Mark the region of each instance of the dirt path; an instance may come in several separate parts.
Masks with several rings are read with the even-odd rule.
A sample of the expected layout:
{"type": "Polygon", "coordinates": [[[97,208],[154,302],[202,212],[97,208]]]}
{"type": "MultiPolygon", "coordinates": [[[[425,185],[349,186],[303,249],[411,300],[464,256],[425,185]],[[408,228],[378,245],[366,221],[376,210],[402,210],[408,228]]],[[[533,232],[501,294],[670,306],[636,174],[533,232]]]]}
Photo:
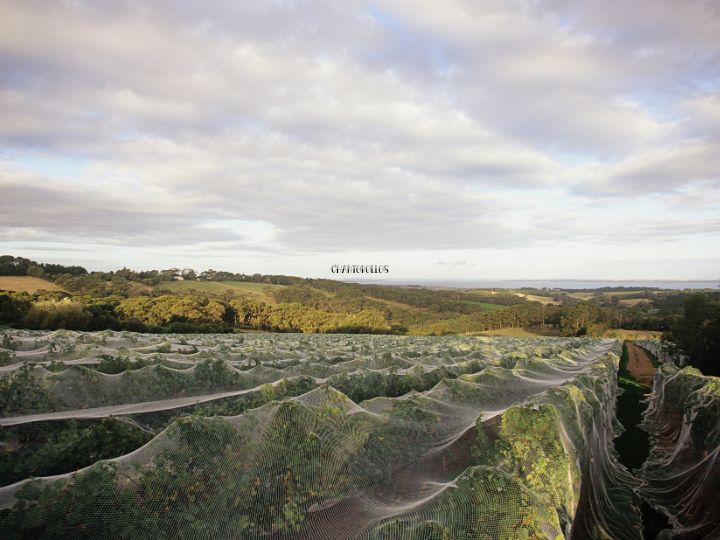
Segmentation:
{"type": "Polygon", "coordinates": [[[628,360],[627,369],[635,380],[640,384],[644,386],[652,387],[654,377],[656,372],[656,368],[652,364],[645,350],[630,341],[626,341],[628,356],[628,360]]]}
{"type": "MultiPolygon", "coordinates": [[[[647,460],[651,446],[649,435],[641,426],[646,406],[646,398],[651,388],[656,371],[646,351],[631,341],[624,341],[628,359],[627,369],[634,381],[642,386],[640,387],[625,378],[618,378],[618,384],[622,391],[617,398],[616,417],[625,429],[621,435],[613,441],[619,460],[632,474],[637,475],[640,468],[647,460]]],[[[668,518],[648,503],[642,494],[636,502],[642,516],[642,538],[647,540],[656,539],[661,531],[670,528],[668,518]]]]}

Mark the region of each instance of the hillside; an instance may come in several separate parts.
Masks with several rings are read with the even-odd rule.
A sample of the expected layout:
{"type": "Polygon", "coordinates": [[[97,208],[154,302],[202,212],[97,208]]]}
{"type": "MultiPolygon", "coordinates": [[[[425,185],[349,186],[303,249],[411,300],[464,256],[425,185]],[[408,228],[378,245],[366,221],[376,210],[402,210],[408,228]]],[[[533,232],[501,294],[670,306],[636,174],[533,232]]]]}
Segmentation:
{"type": "Polygon", "coordinates": [[[0,276],[0,290],[18,292],[34,293],[41,290],[48,291],[64,291],[64,289],[53,283],[44,279],[28,276],[0,276]]]}
{"type": "MultiPolygon", "coordinates": [[[[429,335],[490,333],[504,335],[577,335],[636,337],[656,337],[670,328],[694,292],[641,287],[605,287],[594,289],[553,289],[543,288],[493,289],[471,289],[353,283],[327,279],[313,279],[294,276],[236,273],[209,269],[199,272],[189,268],[137,271],[126,268],[109,272],[89,271],[83,267],[44,263],[6,255],[0,257],[0,294],[0,324],[16,328],[92,330],[130,330],[140,332],[233,332],[249,330],[316,333],[344,332],[383,333],[429,335]]],[[[705,292],[712,301],[720,299],[720,292],[705,292]]]]}
{"type": "Polygon", "coordinates": [[[217,282],[190,280],[184,280],[180,281],[162,281],[154,288],[159,291],[166,290],[176,293],[188,293],[192,292],[207,293],[222,295],[228,292],[234,295],[246,296],[271,305],[277,304],[275,298],[270,293],[275,290],[285,287],[284,285],[279,285],[249,282],[231,281],[223,281],[217,282]]]}

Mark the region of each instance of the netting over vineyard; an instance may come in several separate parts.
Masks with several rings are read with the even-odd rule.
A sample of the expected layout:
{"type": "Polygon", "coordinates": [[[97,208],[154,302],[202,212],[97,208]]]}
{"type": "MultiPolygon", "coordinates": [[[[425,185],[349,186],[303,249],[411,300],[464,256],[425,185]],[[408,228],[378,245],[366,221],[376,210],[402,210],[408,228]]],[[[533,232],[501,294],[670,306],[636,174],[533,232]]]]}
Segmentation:
{"type": "MultiPolygon", "coordinates": [[[[642,538],[635,492],[642,484],[617,462],[612,441],[619,431],[614,412],[620,343],[614,340],[258,334],[197,336],[14,331],[4,338],[5,364],[0,370],[0,405],[3,447],[0,527],[7,538],[242,538],[373,539],[642,538]]],[[[717,431],[708,431],[716,442],[709,442],[717,457],[717,431]]],[[[708,401],[706,389],[697,403],[708,401]]],[[[643,474],[656,474],[649,464],[643,474]]]]}
{"type": "Polygon", "coordinates": [[[669,516],[675,533],[681,538],[720,538],[720,498],[716,497],[720,489],[720,378],[703,376],[699,371],[690,367],[680,368],[668,362],[658,372],[643,425],[653,438],[652,451],[641,471],[643,482],[642,492],[649,501],[669,516]]]}

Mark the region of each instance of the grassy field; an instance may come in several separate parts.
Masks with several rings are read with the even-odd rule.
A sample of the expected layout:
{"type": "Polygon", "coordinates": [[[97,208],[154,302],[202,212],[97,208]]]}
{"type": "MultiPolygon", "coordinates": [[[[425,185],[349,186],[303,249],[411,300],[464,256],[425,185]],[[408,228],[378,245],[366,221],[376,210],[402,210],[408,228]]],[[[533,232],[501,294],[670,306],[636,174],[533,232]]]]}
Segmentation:
{"type": "Polygon", "coordinates": [[[612,329],[605,332],[604,337],[629,340],[652,339],[660,339],[663,333],[659,331],[641,330],[612,329]]]}
{"type": "Polygon", "coordinates": [[[560,303],[552,298],[536,295],[524,293],[514,293],[518,296],[532,302],[538,302],[544,305],[559,305],[560,303]]]}
{"type": "Polygon", "coordinates": [[[63,289],[53,283],[43,279],[29,276],[0,276],[0,290],[24,292],[33,293],[39,290],[54,291],[63,291],[63,289]]]}
{"type": "Polygon", "coordinates": [[[582,301],[587,301],[597,296],[597,293],[593,292],[572,292],[568,293],[569,298],[573,298],[582,301]]]}
{"type": "Polygon", "coordinates": [[[372,296],[367,296],[368,299],[377,302],[381,303],[388,306],[388,307],[401,309],[405,310],[409,312],[427,312],[431,311],[427,308],[409,305],[404,303],[386,299],[379,298],[372,296]]]}
{"type": "MultiPolygon", "coordinates": [[[[526,299],[529,301],[539,302],[545,305],[554,304],[552,305],[557,305],[560,303],[548,297],[530,294],[510,289],[499,292],[499,294],[504,296],[513,295],[526,299]]],[[[464,292],[475,295],[484,297],[498,295],[498,291],[483,289],[469,289],[464,291],[464,292]]],[[[493,306],[492,308],[488,308],[488,310],[496,310],[498,306],[502,308],[508,307],[497,304],[489,304],[483,303],[483,306],[493,306]]]]}
{"type": "Polygon", "coordinates": [[[468,304],[470,304],[474,306],[478,305],[482,307],[484,311],[500,311],[505,309],[509,306],[500,305],[496,304],[491,304],[483,302],[477,303],[479,302],[472,302],[468,304]]]}
{"type": "Polygon", "coordinates": [[[643,293],[649,296],[657,295],[657,291],[641,290],[636,290],[634,291],[616,291],[604,293],[609,296],[625,296],[634,294],[643,293]]]}
{"type": "Polygon", "coordinates": [[[173,292],[189,292],[193,290],[200,292],[206,292],[218,294],[222,294],[229,291],[233,294],[241,296],[251,297],[262,302],[273,305],[277,303],[266,291],[285,287],[282,285],[272,285],[260,283],[233,281],[214,282],[202,281],[166,281],[160,283],[156,288],[169,290],[173,292]]]}
{"type": "MultiPolygon", "coordinates": [[[[407,304],[395,301],[383,299],[371,296],[367,296],[368,299],[379,302],[388,306],[405,310],[409,312],[431,312],[431,310],[427,308],[414,306],[407,304]]],[[[507,306],[482,302],[459,301],[459,304],[469,305],[475,307],[481,307],[483,311],[498,311],[506,309],[507,306]]]]}
{"type": "Polygon", "coordinates": [[[473,333],[471,335],[494,337],[529,337],[552,336],[558,336],[559,334],[556,329],[549,328],[542,330],[539,329],[535,330],[531,330],[519,328],[504,328],[506,329],[489,330],[481,332],[473,333]]]}
{"type": "Polygon", "coordinates": [[[648,299],[636,298],[633,299],[623,299],[619,300],[619,304],[625,306],[634,306],[645,302],[649,302],[650,301],[648,299]]]}

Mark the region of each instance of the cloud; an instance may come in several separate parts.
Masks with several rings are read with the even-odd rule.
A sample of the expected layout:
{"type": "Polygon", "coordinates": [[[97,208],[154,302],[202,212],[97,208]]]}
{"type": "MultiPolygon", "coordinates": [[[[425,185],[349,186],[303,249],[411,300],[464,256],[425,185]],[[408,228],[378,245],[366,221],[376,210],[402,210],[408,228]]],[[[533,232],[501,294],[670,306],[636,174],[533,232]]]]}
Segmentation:
{"type": "Polygon", "coordinates": [[[680,13],[670,0],[627,3],[454,1],[389,0],[380,4],[352,0],[340,3],[114,2],[4,2],[0,7],[0,211],[0,241],[105,242],[119,246],[151,245],[170,249],[212,245],[221,250],[296,255],[345,251],[517,249],[574,240],[608,243],[623,235],[657,243],[664,234],[682,240],[700,236],[717,246],[719,234],[711,213],[720,203],[717,151],[720,133],[718,64],[720,16],[709,2],[687,2],[680,13]],[[58,165],[73,160],[83,165],[75,168],[58,165]]]}
{"type": "Polygon", "coordinates": [[[476,264],[471,262],[461,260],[457,260],[455,261],[439,261],[435,263],[436,265],[443,266],[476,266],[476,264]]]}

